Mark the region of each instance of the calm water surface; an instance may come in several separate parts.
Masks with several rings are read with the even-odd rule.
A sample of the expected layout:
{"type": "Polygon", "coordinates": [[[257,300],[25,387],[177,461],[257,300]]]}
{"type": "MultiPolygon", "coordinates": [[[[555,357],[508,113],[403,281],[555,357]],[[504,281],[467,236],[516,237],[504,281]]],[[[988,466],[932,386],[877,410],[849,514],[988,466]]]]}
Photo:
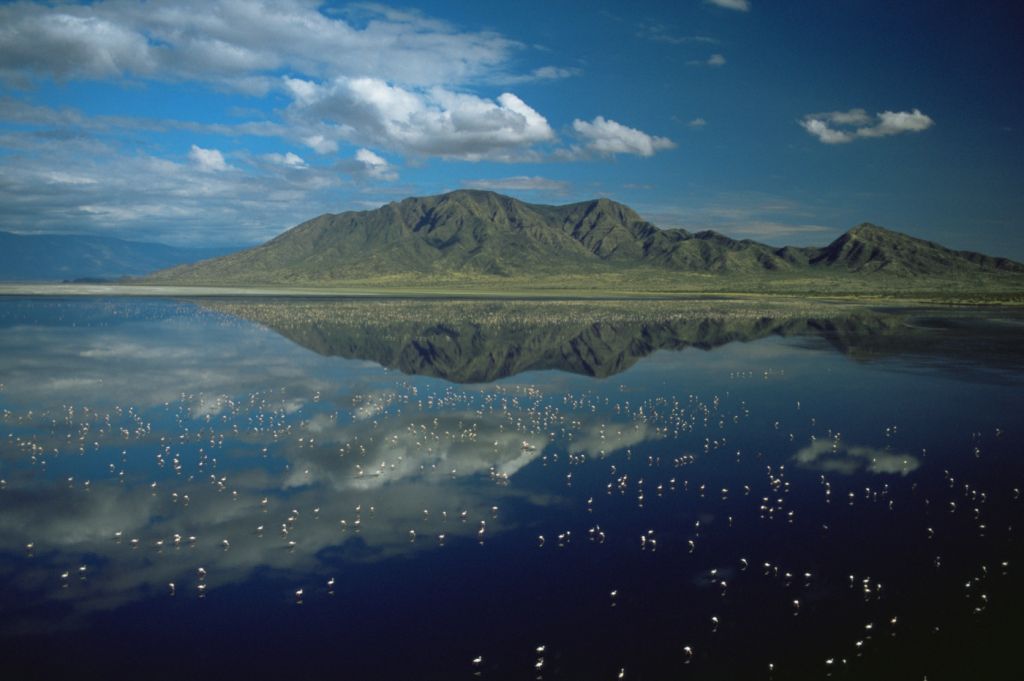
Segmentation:
{"type": "Polygon", "coordinates": [[[130,672],[143,678],[590,679],[1019,678],[1024,460],[1024,317],[1007,311],[874,310],[701,300],[667,303],[527,303],[396,301],[245,301],[4,299],[0,303],[0,647],[8,679],[130,672]]]}

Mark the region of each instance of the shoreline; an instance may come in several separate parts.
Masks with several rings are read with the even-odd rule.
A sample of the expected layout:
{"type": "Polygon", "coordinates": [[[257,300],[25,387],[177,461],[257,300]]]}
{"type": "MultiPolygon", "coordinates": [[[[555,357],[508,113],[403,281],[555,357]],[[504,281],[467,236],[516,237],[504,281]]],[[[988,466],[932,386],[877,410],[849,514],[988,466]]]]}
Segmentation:
{"type": "Polygon", "coordinates": [[[955,306],[991,306],[1024,308],[1024,299],[1017,292],[933,293],[925,291],[909,291],[905,293],[855,292],[766,291],[762,292],[690,290],[668,291],[617,291],[605,289],[590,289],[512,288],[504,290],[489,288],[470,290],[463,288],[425,287],[369,287],[343,286],[327,288],[316,287],[246,286],[205,286],[103,283],[20,283],[0,282],[0,297],[111,297],[196,298],[312,298],[322,299],[343,298],[389,299],[572,300],[642,301],[703,300],[813,300],[818,302],[955,306]]]}

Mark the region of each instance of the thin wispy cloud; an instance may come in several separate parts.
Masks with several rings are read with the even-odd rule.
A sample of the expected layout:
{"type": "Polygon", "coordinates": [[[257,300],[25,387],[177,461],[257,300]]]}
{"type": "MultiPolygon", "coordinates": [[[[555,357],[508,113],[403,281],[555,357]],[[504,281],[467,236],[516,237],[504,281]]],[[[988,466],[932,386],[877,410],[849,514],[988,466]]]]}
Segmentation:
{"type": "Polygon", "coordinates": [[[527,74],[498,76],[492,79],[496,83],[504,85],[511,85],[523,83],[553,81],[564,80],[562,79],[577,77],[583,74],[583,70],[577,67],[542,66],[534,69],[527,74]]]}
{"type": "Polygon", "coordinates": [[[719,42],[716,38],[704,35],[683,35],[676,32],[672,27],[658,23],[642,23],[637,27],[636,32],[637,37],[656,42],[674,45],[699,44],[715,44],[719,42]]]}
{"type": "Polygon", "coordinates": [[[750,5],[749,0],[705,0],[706,3],[722,8],[727,9],[744,12],[748,12],[750,9],[750,5]]]}
{"type": "Polygon", "coordinates": [[[918,109],[897,112],[884,111],[872,117],[863,109],[852,109],[847,111],[836,111],[806,115],[799,123],[810,134],[826,144],[844,144],[863,138],[876,138],[923,131],[934,125],[934,120],[918,109]]]}
{"type": "Polygon", "coordinates": [[[762,192],[726,192],[705,196],[701,195],[677,204],[656,204],[638,206],[645,218],[664,228],[684,228],[692,232],[712,230],[737,239],[747,238],[780,245],[792,243],[822,245],[843,230],[814,220],[817,211],[811,207],[790,198],[762,192]]]}
{"type": "Polygon", "coordinates": [[[303,168],[307,167],[306,161],[298,155],[292,152],[288,152],[284,154],[275,153],[267,154],[262,157],[270,162],[275,164],[292,168],[303,168]]]}
{"type": "Polygon", "coordinates": [[[569,184],[563,181],[537,176],[515,176],[511,177],[469,180],[463,182],[464,188],[479,189],[503,192],[512,191],[544,192],[554,194],[563,194],[567,192],[569,184]]]}

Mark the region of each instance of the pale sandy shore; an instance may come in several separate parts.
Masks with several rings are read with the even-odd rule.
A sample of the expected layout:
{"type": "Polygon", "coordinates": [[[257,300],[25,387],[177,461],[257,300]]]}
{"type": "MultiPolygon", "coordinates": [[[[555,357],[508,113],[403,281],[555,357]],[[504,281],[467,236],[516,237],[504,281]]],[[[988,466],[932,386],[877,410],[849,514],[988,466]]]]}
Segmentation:
{"type": "Polygon", "coordinates": [[[674,291],[642,291],[605,288],[580,289],[576,288],[512,287],[501,289],[490,287],[402,287],[344,286],[333,287],[235,286],[198,286],[103,283],[76,283],[0,282],[0,296],[73,297],[248,298],[272,297],[283,298],[357,298],[541,300],[700,300],[785,302],[802,301],[815,301],[819,303],[847,303],[897,305],[970,306],[975,305],[1024,308],[1024,300],[1018,292],[991,295],[965,293],[950,295],[915,291],[899,292],[830,292],[770,291],[761,292],[684,290],[674,291]]]}
{"type": "Polygon", "coordinates": [[[363,290],[337,290],[290,288],[252,288],[230,287],[146,285],[117,284],[68,283],[0,283],[0,295],[53,296],[132,296],[165,297],[254,296],[367,296],[380,295],[374,292],[363,290]]]}
{"type": "Polygon", "coordinates": [[[45,296],[56,297],[79,296],[106,297],[114,296],[191,298],[200,297],[317,297],[414,298],[420,297],[439,298],[504,298],[527,299],[534,298],[569,299],[648,299],[710,297],[740,297],[731,295],[704,294],[697,292],[684,294],[541,289],[537,290],[521,290],[418,288],[377,288],[339,287],[323,288],[301,287],[237,287],[78,283],[0,283],[0,296],[45,296]]]}

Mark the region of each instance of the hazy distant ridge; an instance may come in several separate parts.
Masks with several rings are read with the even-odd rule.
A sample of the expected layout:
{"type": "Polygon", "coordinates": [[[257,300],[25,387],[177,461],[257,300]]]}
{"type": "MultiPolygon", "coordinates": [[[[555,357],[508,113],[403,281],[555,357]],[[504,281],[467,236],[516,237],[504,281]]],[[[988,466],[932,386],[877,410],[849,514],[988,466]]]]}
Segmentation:
{"type": "Polygon", "coordinates": [[[47,234],[27,235],[0,232],[0,280],[15,281],[57,281],[92,278],[115,279],[124,276],[139,276],[163,269],[225,254],[229,249],[175,247],[159,243],[129,241],[110,237],[47,234]]]}

